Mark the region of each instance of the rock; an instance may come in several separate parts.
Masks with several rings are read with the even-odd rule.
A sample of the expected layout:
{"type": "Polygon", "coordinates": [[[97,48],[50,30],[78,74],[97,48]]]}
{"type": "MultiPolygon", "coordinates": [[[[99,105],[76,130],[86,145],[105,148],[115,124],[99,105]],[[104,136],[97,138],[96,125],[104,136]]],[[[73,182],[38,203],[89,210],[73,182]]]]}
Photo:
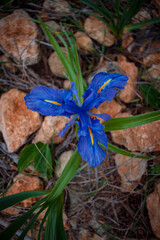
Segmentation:
{"type": "MultiPolygon", "coordinates": [[[[93,108],[91,112],[98,114],[100,114],[104,113],[109,114],[112,118],[126,108],[126,106],[122,104],[120,104],[113,99],[111,102],[106,101],[100,105],[97,109],[95,108],[93,108]]],[[[101,120],[100,118],[100,122],[103,123],[106,121],[102,119],[101,120]]]]}
{"type": "Polygon", "coordinates": [[[43,7],[47,8],[48,10],[50,9],[55,11],[57,13],[55,14],[62,13],[69,13],[70,11],[70,6],[68,2],[64,0],[53,0],[55,1],[51,0],[45,0],[43,4],[43,7]]]}
{"type": "Polygon", "coordinates": [[[56,31],[61,31],[60,25],[55,22],[57,21],[51,20],[44,23],[48,25],[56,31]]]}
{"type": "Polygon", "coordinates": [[[129,79],[124,89],[120,91],[120,96],[119,94],[120,100],[121,100],[126,103],[129,103],[134,99],[137,85],[138,72],[138,68],[136,66],[133,62],[127,62],[127,60],[125,58],[121,59],[119,58],[118,60],[119,66],[121,70],[121,73],[128,76],[129,78],[129,79]]]}
{"type": "MultiPolygon", "coordinates": [[[[158,121],[157,121],[140,126],[132,128],[121,130],[113,131],[111,132],[112,138],[112,140],[116,143],[124,146],[131,151],[141,151],[145,149],[146,149],[145,152],[159,151],[160,149],[160,141],[159,143],[160,135],[160,130],[159,132],[160,126],[160,120],[158,121]]],[[[115,116],[118,117],[128,117],[133,115],[126,113],[121,113],[115,116]]]]}
{"type": "Polygon", "coordinates": [[[132,20],[132,23],[138,23],[144,21],[151,20],[152,18],[150,12],[151,12],[149,8],[142,7],[139,11],[134,17],[132,20]]]}
{"type": "Polygon", "coordinates": [[[48,143],[49,145],[52,141],[53,136],[54,138],[54,144],[58,144],[64,141],[66,134],[63,135],[63,137],[59,137],[58,135],[62,130],[65,126],[66,123],[70,121],[70,119],[66,117],[62,116],[56,116],[54,117],[50,116],[46,116],[44,119],[44,120],[41,127],[37,133],[34,139],[33,140],[34,143],[41,142],[45,143],[44,144],[48,143]]]}
{"type": "Polygon", "coordinates": [[[143,54],[143,52],[147,52],[148,53],[147,55],[145,54],[143,59],[143,63],[148,67],[151,67],[153,63],[154,64],[159,64],[160,62],[160,47],[159,49],[160,44],[160,40],[156,39],[155,41],[154,39],[150,45],[150,41],[145,41],[142,45],[140,49],[140,54],[143,54]]]}
{"type": "Polygon", "coordinates": [[[93,80],[92,79],[94,76],[95,75],[100,72],[115,73],[120,74],[120,72],[121,74],[120,69],[117,62],[112,61],[112,62],[105,61],[104,65],[102,67],[98,68],[99,69],[91,74],[90,75],[87,81],[89,85],[89,83],[93,80]]]}
{"type": "Polygon", "coordinates": [[[0,57],[0,62],[5,62],[3,64],[6,70],[10,71],[12,73],[16,73],[16,68],[9,58],[7,56],[3,55],[1,56],[0,57]]]}
{"type": "Polygon", "coordinates": [[[89,16],[86,20],[84,24],[85,31],[87,32],[89,36],[100,43],[106,45],[104,46],[109,47],[113,45],[115,40],[115,38],[113,34],[111,34],[111,33],[107,27],[102,21],[97,18],[93,16],[89,16]]]}
{"type": "Polygon", "coordinates": [[[124,48],[130,47],[129,46],[133,41],[134,39],[132,35],[129,35],[127,34],[123,36],[122,45],[123,49],[124,48]]]}
{"type": "Polygon", "coordinates": [[[9,152],[11,153],[16,151],[25,143],[29,136],[39,128],[40,128],[42,120],[39,114],[30,110],[28,110],[24,100],[25,93],[16,89],[13,89],[7,92],[8,93],[3,94],[0,100],[0,130],[2,133],[9,152]]]}
{"type": "MultiPolygon", "coordinates": [[[[53,52],[50,56],[48,60],[48,62],[50,69],[53,74],[58,76],[65,77],[64,74],[65,72],[66,74],[66,71],[56,52],[53,52]]],[[[66,56],[67,56],[67,52],[66,48],[63,47],[61,48],[63,52],[65,55],[66,56]]]]}
{"type": "Polygon", "coordinates": [[[125,189],[130,191],[134,189],[138,184],[141,180],[142,177],[146,170],[147,161],[144,159],[134,158],[130,160],[129,159],[131,158],[120,154],[116,154],[115,156],[115,160],[118,172],[121,178],[121,188],[125,189]]]}
{"type": "Polygon", "coordinates": [[[154,78],[159,79],[160,77],[160,62],[159,64],[153,65],[152,66],[152,67],[148,69],[148,71],[152,78],[154,78]]]}
{"type": "Polygon", "coordinates": [[[68,80],[64,80],[63,84],[64,88],[65,89],[69,90],[71,87],[71,85],[70,80],[66,79],[68,80]]]}
{"type": "Polygon", "coordinates": [[[160,195],[160,182],[159,184],[155,186],[154,192],[152,193],[148,196],[147,197],[147,201],[146,201],[148,212],[149,217],[152,229],[157,238],[160,238],[160,199],[159,201],[160,195]]]}
{"type": "Polygon", "coordinates": [[[57,164],[55,168],[55,173],[57,177],[59,177],[63,171],[66,165],[74,152],[75,151],[71,150],[69,151],[63,152],[60,156],[58,160],[58,164],[59,163],[61,167],[60,168],[57,164]]]}
{"type": "MultiPolygon", "coordinates": [[[[13,181],[14,184],[11,186],[5,195],[6,196],[10,196],[10,195],[26,191],[43,190],[43,185],[38,177],[21,174],[17,174],[19,175],[16,175],[13,181]]],[[[19,204],[18,202],[18,206],[30,207],[34,203],[40,198],[38,197],[33,197],[35,198],[31,198],[21,201],[19,204]]],[[[3,210],[3,214],[7,214],[12,215],[13,213],[12,208],[8,208],[8,209],[3,210]]]]}
{"type": "Polygon", "coordinates": [[[0,30],[1,34],[0,43],[5,50],[15,58],[22,61],[23,62],[27,65],[32,65],[38,63],[40,59],[40,52],[39,47],[36,41],[39,35],[39,31],[36,25],[33,21],[31,21],[30,17],[25,11],[18,9],[20,10],[16,10],[11,14],[4,18],[0,21],[0,30]]]}
{"type": "Polygon", "coordinates": [[[74,35],[76,39],[77,46],[81,51],[85,53],[91,52],[95,49],[93,49],[93,44],[91,39],[83,32],[76,32],[74,35]]]}

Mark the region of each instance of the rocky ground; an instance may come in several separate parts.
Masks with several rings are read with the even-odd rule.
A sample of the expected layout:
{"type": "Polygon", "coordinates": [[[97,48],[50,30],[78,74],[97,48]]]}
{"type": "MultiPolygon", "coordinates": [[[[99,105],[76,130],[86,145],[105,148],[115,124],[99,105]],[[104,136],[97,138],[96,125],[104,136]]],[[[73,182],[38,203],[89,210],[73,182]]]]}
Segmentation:
{"type": "MultiPolygon", "coordinates": [[[[1,134],[0,141],[0,185],[1,193],[9,187],[6,196],[23,191],[34,190],[51,189],[62,170],[58,165],[54,166],[54,174],[51,180],[42,178],[31,166],[21,174],[18,173],[17,164],[19,155],[23,148],[31,143],[41,142],[51,144],[54,136],[54,156],[63,169],[76,147],[76,139],[75,130],[72,126],[62,139],[58,135],[69,120],[65,117],[53,117],[49,116],[43,117],[38,114],[27,109],[23,98],[34,86],[41,85],[52,87],[70,89],[70,82],[64,76],[65,69],[57,56],[40,26],[32,21],[30,17],[34,18],[38,15],[48,24],[57,31],[61,31],[60,23],[64,24],[66,31],[72,32],[76,40],[82,72],[86,82],[90,82],[95,73],[103,71],[121,73],[129,76],[129,80],[124,90],[119,93],[112,102],[105,102],[96,109],[91,110],[95,113],[109,113],[112,118],[131,116],[157,110],[158,107],[148,103],[141,90],[141,85],[145,83],[159,90],[160,84],[160,37],[159,24],[154,25],[131,32],[125,32],[121,40],[117,39],[105,25],[98,18],[79,12],[73,12],[69,7],[86,10],[86,6],[78,1],[55,1],[45,0],[34,3],[30,1],[22,1],[18,4],[11,4],[1,8],[0,19],[0,90],[1,94],[0,103],[0,128],[1,134]],[[79,25],[74,24],[71,20],[76,21],[79,25]]],[[[107,133],[109,142],[133,153],[139,153],[150,156],[150,160],[135,158],[131,158],[112,152],[108,150],[106,160],[96,169],[87,167],[67,186],[63,217],[65,227],[69,240],[76,239],[82,240],[127,239],[147,239],[151,240],[160,239],[160,185],[159,181],[160,167],[160,120],[149,124],[129,129],[107,133]]],[[[33,197],[12,208],[3,211],[0,217],[0,225],[2,229],[18,216],[25,212],[37,199],[33,197]]],[[[147,1],[132,21],[143,21],[159,16],[160,10],[159,0],[147,1]]],[[[39,223],[37,222],[32,230],[28,234],[28,239],[36,239],[39,223]]]]}

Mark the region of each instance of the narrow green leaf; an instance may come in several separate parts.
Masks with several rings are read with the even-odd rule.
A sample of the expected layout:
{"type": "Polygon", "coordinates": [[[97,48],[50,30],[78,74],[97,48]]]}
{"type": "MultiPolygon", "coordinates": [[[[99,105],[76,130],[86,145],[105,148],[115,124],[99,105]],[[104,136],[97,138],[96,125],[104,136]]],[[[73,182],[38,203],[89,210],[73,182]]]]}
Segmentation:
{"type": "Polygon", "coordinates": [[[81,161],[81,157],[79,153],[77,148],[68,162],[62,173],[57,181],[55,186],[51,192],[49,196],[49,200],[53,198],[55,199],[56,198],[61,194],[66,186],[70,181],[74,175],[81,161]]]}
{"type": "Polygon", "coordinates": [[[154,24],[159,23],[160,22],[160,18],[155,18],[150,20],[144,21],[142,21],[138,23],[126,25],[125,28],[127,31],[130,31],[144,27],[154,24]]]}
{"type": "Polygon", "coordinates": [[[8,226],[4,231],[0,233],[0,239],[10,240],[13,236],[20,228],[32,214],[40,205],[41,204],[48,198],[46,197],[44,198],[39,201],[32,207],[31,208],[29,211],[20,217],[8,226]]]}
{"type": "Polygon", "coordinates": [[[115,118],[111,119],[108,121],[104,123],[105,129],[104,127],[104,131],[112,131],[125,129],[132,128],[134,127],[143,125],[149,123],[159,120],[160,120],[160,110],[152,112],[149,113],[143,114],[137,116],[129,117],[115,118]]]}
{"type": "MultiPolygon", "coordinates": [[[[38,151],[34,144],[30,144],[24,148],[20,154],[18,162],[18,167],[17,165],[19,172],[22,172],[24,170],[31,164],[38,153],[38,151]]],[[[40,149],[42,148],[43,144],[44,143],[39,143],[41,142],[37,143],[37,147],[40,149]]]]}
{"type": "MultiPolygon", "coordinates": [[[[120,154],[130,157],[134,157],[135,155],[135,154],[133,154],[129,152],[119,148],[109,143],[107,143],[107,149],[120,154]]],[[[136,157],[136,158],[145,159],[150,159],[150,157],[149,156],[137,155],[136,153],[136,157]]]]}
{"type": "Polygon", "coordinates": [[[49,193],[49,191],[26,191],[24,192],[23,192],[12,195],[1,198],[0,199],[0,211],[1,211],[20,202],[26,199],[30,198],[43,196],[49,193]]]}

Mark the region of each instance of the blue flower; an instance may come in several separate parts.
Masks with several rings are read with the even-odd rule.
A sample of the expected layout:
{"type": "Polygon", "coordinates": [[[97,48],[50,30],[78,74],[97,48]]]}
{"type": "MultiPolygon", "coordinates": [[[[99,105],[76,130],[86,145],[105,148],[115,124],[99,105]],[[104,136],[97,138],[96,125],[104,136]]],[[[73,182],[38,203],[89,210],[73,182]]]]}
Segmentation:
{"type": "Polygon", "coordinates": [[[90,166],[97,167],[104,159],[106,155],[100,144],[102,144],[106,149],[107,145],[107,135],[103,130],[104,126],[100,123],[97,117],[101,118],[107,121],[111,118],[109,114],[96,114],[89,112],[93,107],[97,107],[105,101],[111,101],[115,95],[118,89],[123,89],[126,83],[127,83],[128,77],[121,74],[110,74],[102,72],[96,74],[86,90],[83,96],[84,100],[82,106],[78,97],[78,93],[75,82],[71,82],[71,90],[66,90],[52,89],[45,86],[40,86],[33,88],[29,94],[25,96],[25,101],[28,109],[33,111],[37,111],[43,115],[60,116],[73,117],[70,122],[68,122],[62,131],[58,136],[62,136],[74,122],[78,125],[78,139],[79,137],[78,146],[78,150],[83,160],[87,161],[90,166]],[[73,94],[74,94],[77,100],[73,100],[73,94]]]}

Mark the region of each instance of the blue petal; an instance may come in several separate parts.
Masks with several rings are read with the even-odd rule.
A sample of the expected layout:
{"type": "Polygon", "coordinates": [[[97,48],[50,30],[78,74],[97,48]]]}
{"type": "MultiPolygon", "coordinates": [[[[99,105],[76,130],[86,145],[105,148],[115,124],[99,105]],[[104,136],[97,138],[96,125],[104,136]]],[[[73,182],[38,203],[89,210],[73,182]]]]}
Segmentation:
{"type": "Polygon", "coordinates": [[[78,102],[78,105],[81,106],[80,99],[79,101],[78,91],[76,87],[76,83],[75,82],[71,82],[71,90],[74,94],[78,102]]]}
{"type": "Polygon", "coordinates": [[[103,72],[99,72],[101,73],[96,74],[93,79],[91,83],[90,82],[89,87],[85,92],[83,96],[84,98],[84,102],[82,107],[83,107],[85,111],[89,111],[87,110],[94,108],[92,107],[97,107],[102,103],[105,101],[111,101],[119,89],[123,89],[126,84],[128,80],[128,77],[124,75],[115,73],[111,74],[103,72]]]}
{"type": "Polygon", "coordinates": [[[106,121],[110,120],[111,118],[111,116],[110,115],[105,113],[101,114],[97,114],[90,112],[88,112],[88,115],[100,118],[106,121]]]}
{"type": "Polygon", "coordinates": [[[62,131],[58,134],[60,138],[61,137],[62,137],[69,128],[73,123],[76,119],[77,118],[77,114],[72,120],[67,123],[66,124],[62,131]]]}
{"type": "Polygon", "coordinates": [[[103,130],[104,126],[100,123],[98,119],[94,119],[89,117],[86,113],[80,115],[80,118],[78,123],[79,127],[78,134],[79,139],[78,146],[78,151],[80,154],[83,160],[87,161],[90,166],[96,167],[103,161],[106,156],[105,152],[100,146],[98,143],[102,143],[106,148],[107,146],[107,136],[103,130]]]}
{"type": "Polygon", "coordinates": [[[60,116],[65,116],[70,117],[70,114],[67,113],[64,108],[65,104],[72,100],[72,94],[71,90],[66,90],[52,89],[45,86],[37,86],[32,89],[30,93],[25,96],[25,102],[27,106],[27,108],[33,111],[37,111],[41,114],[43,115],[60,116]]]}

